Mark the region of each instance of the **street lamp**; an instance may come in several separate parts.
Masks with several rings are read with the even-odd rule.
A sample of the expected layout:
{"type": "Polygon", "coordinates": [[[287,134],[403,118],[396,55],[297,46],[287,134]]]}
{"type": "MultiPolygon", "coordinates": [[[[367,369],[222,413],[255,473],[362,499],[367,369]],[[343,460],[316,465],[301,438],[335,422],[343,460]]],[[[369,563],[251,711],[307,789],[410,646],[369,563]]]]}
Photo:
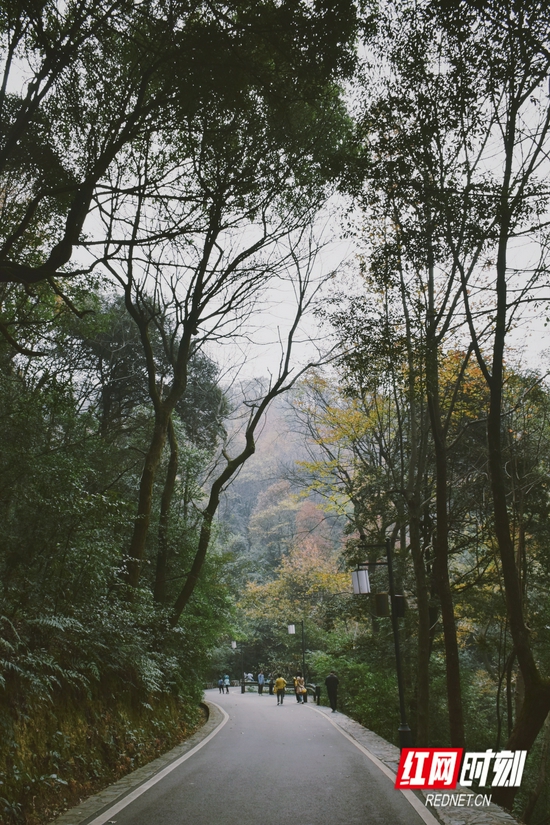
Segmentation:
{"type": "MultiPolygon", "coordinates": [[[[304,620],[300,620],[301,628],[302,659],[302,674],[305,682],[306,673],[305,664],[305,641],[304,620]]],[[[296,631],[295,624],[288,624],[287,628],[290,635],[295,635],[296,631]]],[[[304,696],[304,701],[307,702],[307,690],[304,696]]]]}
{"type": "MultiPolygon", "coordinates": [[[[244,665],[244,646],[241,642],[240,648],[241,652],[241,694],[245,694],[245,688],[244,665]]],[[[231,646],[235,651],[238,647],[238,644],[235,640],[231,642],[231,646]]]]}
{"type": "MultiPolygon", "coordinates": [[[[365,547],[378,548],[385,547],[387,562],[376,562],[372,564],[387,566],[388,572],[391,609],[391,618],[394,641],[400,712],[399,739],[401,749],[412,746],[412,734],[406,719],[404,692],[399,641],[399,633],[397,603],[394,585],[391,545],[391,541],[387,538],[384,545],[379,544],[365,545],[365,547]]],[[[366,567],[369,563],[365,562],[352,573],[353,594],[370,594],[370,583],[366,567]]]]}
{"type": "Polygon", "coordinates": [[[352,572],[352,582],[353,592],[355,595],[364,594],[369,594],[371,591],[368,571],[365,569],[359,569],[352,572]]]}

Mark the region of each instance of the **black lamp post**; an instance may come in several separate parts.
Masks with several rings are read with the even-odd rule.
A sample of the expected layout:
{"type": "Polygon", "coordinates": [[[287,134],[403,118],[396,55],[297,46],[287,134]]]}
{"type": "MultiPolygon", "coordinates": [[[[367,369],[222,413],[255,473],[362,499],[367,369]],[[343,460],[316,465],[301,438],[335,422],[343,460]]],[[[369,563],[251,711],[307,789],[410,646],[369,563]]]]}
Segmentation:
{"type": "MultiPolygon", "coordinates": [[[[241,656],[241,694],[245,694],[245,687],[244,664],[244,646],[241,642],[240,646],[241,656]]],[[[234,649],[238,649],[238,644],[236,641],[232,641],[230,646],[234,649]]]]}
{"type": "MultiPolygon", "coordinates": [[[[302,674],[305,682],[306,673],[305,664],[305,641],[304,620],[300,620],[301,628],[301,634],[302,656],[302,674]]],[[[288,624],[287,628],[290,635],[294,635],[296,631],[295,628],[295,624],[288,624]]],[[[307,702],[307,691],[303,699],[307,702]]]]}
{"type": "MultiPolygon", "coordinates": [[[[375,562],[374,564],[388,566],[388,572],[391,608],[391,618],[394,641],[400,712],[400,724],[398,729],[399,733],[400,748],[412,747],[412,734],[406,719],[406,715],[402,671],[399,638],[399,631],[395,591],[394,584],[391,545],[390,539],[386,539],[385,544],[363,545],[367,547],[378,548],[385,547],[387,562],[375,562]]],[[[363,594],[370,593],[370,585],[367,567],[369,563],[365,562],[352,573],[352,579],[354,594],[363,594]]]]}

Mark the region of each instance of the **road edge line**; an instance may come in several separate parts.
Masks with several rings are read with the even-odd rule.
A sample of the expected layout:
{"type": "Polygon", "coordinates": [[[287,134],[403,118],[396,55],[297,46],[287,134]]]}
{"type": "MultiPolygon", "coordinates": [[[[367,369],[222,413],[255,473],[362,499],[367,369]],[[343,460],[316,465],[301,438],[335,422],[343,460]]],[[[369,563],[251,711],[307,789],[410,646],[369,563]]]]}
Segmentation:
{"type": "MultiPolygon", "coordinates": [[[[368,758],[372,761],[375,766],[383,773],[395,784],[396,778],[396,774],[379,759],[344,730],[333,720],[326,714],[316,708],[310,708],[323,717],[368,758]]],[[[420,801],[416,796],[413,791],[407,790],[399,790],[427,825],[441,825],[440,820],[435,817],[420,801]]]]}
{"type": "Polygon", "coordinates": [[[198,751],[212,739],[224,726],[230,718],[226,711],[217,704],[213,702],[208,702],[217,708],[222,714],[223,718],[219,725],[212,731],[199,743],[187,752],[131,791],[119,801],[105,810],[98,816],[93,819],[87,821],[87,825],[104,825],[111,818],[152,787],[198,751]]]}

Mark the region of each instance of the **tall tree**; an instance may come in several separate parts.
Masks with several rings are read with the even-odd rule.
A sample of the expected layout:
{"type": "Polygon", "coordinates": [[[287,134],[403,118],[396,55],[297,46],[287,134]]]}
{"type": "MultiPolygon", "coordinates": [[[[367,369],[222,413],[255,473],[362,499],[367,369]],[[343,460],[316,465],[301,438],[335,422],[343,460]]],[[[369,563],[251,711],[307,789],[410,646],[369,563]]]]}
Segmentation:
{"type": "MultiPolygon", "coordinates": [[[[550,115],[545,90],[549,72],[549,17],[544,3],[462,3],[406,4],[387,10],[388,30],[395,35],[389,50],[388,72],[379,79],[385,93],[376,98],[365,121],[367,155],[375,164],[366,200],[367,209],[383,195],[390,232],[418,278],[418,289],[410,292],[413,307],[426,296],[425,316],[428,399],[440,478],[437,536],[441,595],[448,594],[446,567],[448,530],[446,417],[440,389],[440,348],[447,340],[466,342],[467,358],[474,352],[490,394],[487,428],[495,530],[505,577],[509,622],[526,688],[526,698],[508,745],[530,748],[548,710],[548,682],[540,674],[530,646],[521,593],[521,584],[509,522],[505,464],[503,458],[503,398],[506,334],[523,305],[541,296],[541,275],[545,270],[547,196],[542,178],[547,152],[550,115]],[[534,251],[531,268],[515,258],[514,243],[529,238],[534,251]]],[[[510,788],[499,796],[510,805],[515,791],[510,788]]],[[[452,643],[451,603],[448,598],[449,638],[452,643]]]]}
{"type": "MultiPolygon", "coordinates": [[[[504,456],[504,402],[506,335],[523,304],[540,296],[541,276],[546,270],[545,258],[547,197],[543,177],[550,135],[550,108],[547,103],[546,88],[550,71],[550,55],[546,46],[550,33],[550,17],[546,4],[506,2],[479,7],[468,4],[442,9],[440,18],[447,38],[449,59],[454,66],[468,68],[467,78],[473,93],[477,92],[477,130],[471,130],[468,144],[464,140],[463,173],[459,186],[464,203],[472,198],[471,191],[481,191],[487,205],[486,213],[470,243],[469,262],[465,261],[464,251],[457,242],[457,226],[448,219],[448,211],[440,210],[455,265],[461,276],[465,313],[473,348],[489,390],[487,432],[495,530],[503,572],[510,629],[525,687],[525,698],[507,746],[530,749],[550,709],[550,680],[542,676],[533,653],[522,594],[521,571],[510,526],[507,477],[504,456]],[[535,249],[532,269],[514,261],[514,243],[516,238],[530,239],[535,249]],[[493,298],[488,298],[486,274],[479,272],[482,259],[493,274],[490,281],[493,298]]],[[[498,793],[499,801],[511,807],[516,790],[502,788],[498,793]]],[[[468,209],[470,219],[479,213],[472,203],[468,209]]]]}
{"type": "MultiPolygon", "coordinates": [[[[404,324],[403,352],[408,352],[408,375],[411,382],[410,403],[416,406],[416,379],[420,380],[430,423],[435,460],[435,496],[437,504],[433,537],[433,576],[437,587],[445,639],[448,701],[452,745],[464,747],[464,728],[457,634],[449,571],[448,429],[452,416],[453,398],[458,392],[471,353],[466,351],[462,367],[457,371],[455,392],[445,399],[439,375],[451,340],[456,339],[457,309],[463,287],[457,267],[447,267],[450,256],[443,229],[438,219],[438,206],[452,190],[457,170],[457,143],[442,137],[452,131],[462,99],[456,73],[440,71],[441,45],[434,25],[420,7],[404,4],[399,9],[389,10],[373,50],[386,68],[365,90],[364,110],[359,129],[367,171],[363,178],[352,177],[350,184],[368,222],[379,227],[365,238],[371,278],[399,295],[384,326],[404,324]]],[[[418,496],[414,491],[423,475],[421,451],[412,460],[409,484],[409,505],[418,512],[418,496]]],[[[452,202],[446,202],[455,219],[462,217],[452,202]]]]}
{"type": "MultiPolygon", "coordinates": [[[[128,580],[133,587],[138,584],[149,529],[154,483],[176,404],[186,394],[189,360],[208,342],[222,342],[249,334],[248,319],[269,284],[298,262],[300,242],[336,173],[348,122],[334,81],[344,72],[346,49],[337,58],[333,54],[322,69],[307,65],[311,56],[291,44],[276,26],[285,58],[303,81],[298,91],[293,76],[284,82],[290,85],[283,99],[273,93],[284,89],[279,66],[269,86],[266,47],[263,40],[246,45],[258,74],[243,68],[232,77],[230,90],[222,82],[215,98],[199,101],[191,112],[183,103],[176,113],[173,132],[163,131],[160,145],[147,140],[133,146],[121,163],[112,164],[110,185],[96,196],[96,207],[103,226],[102,243],[88,242],[87,247],[124,291],[126,308],[138,327],[147,366],[148,387],[156,423],[143,467],[135,524],[128,555],[128,580]],[[151,340],[153,328],[161,341],[171,372],[168,381],[161,381],[151,340]]],[[[320,23],[301,8],[295,10],[298,31],[320,23]]],[[[241,25],[239,16],[220,21],[224,38],[234,35],[233,26],[241,25]]],[[[260,25],[256,11],[250,25],[260,25]]],[[[332,34],[326,38],[326,49],[330,49],[332,34]]]]}

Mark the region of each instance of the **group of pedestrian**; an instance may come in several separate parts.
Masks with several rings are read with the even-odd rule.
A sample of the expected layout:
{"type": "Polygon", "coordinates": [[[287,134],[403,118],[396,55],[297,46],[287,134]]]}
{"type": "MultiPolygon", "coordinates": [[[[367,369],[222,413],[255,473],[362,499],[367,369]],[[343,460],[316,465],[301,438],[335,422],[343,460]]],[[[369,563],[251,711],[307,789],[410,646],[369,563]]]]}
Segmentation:
{"type": "MultiPolygon", "coordinates": [[[[230,679],[228,675],[219,676],[218,682],[219,694],[229,693],[230,679]]],[[[264,686],[266,683],[265,677],[263,671],[259,671],[257,679],[258,687],[258,693],[262,696],[264,686]]],[[[244,673],[244,681],[253,682],[253,677],[252,673],[244,673]]],[[[273,693],[273,678],[270,682],[270,693],[273,693]]]]}
{"type": "MultiPolygon", "coordinates": [[[[331,671],[329,675],[325,680],[325,684],[327,691],[332,712],[336,712],[337,708],[337,696],[339,680],[334,671],[331,671]]],[[[307,700],[307,691],[304,678],[301,672],[297,672],[293,680],[294,688],[296,699],[299,704],[304,704],[307,700]]],[[[282,676],[282,674],[278,674],[274,684],[274,691],[277,697],[277,705],[282,705],[286,691],[287,682],[282,676]]]]}
{"type": "MultiPolygon", "coordinates": [[[[298,703],[303,703],[305,694],[308,692],[301,672],[298,672],[293,680],[295,694],[298,703]]],[[[274,684],[274,691],[277,697],[277,705],[282,705],[286,691],[287,682],[282,676],[282,674],[278,674],[274,684]]]]}
{"type": "MultiPolygon", "coordinates": [[[[325,680],[325,684],[332,712],[336,712],[337,708],[337,696],[339,680],[335,672],[332,670],[325,680]]],[[[274,682],[271,676],[269,686],[269,694],[275,693],[277,699],[277,705],[282,705],[286,691],[287,682],[279,672],[274,682]]],[[[301,672],[297,672],[293,680],[294,692],[298,703],[303,705],[307,700],[307,690],[304,678],[301,672]]],[[[228,675],[225,675],[218,680],[219,693],[229,693],[230,680],[228,675]]],[[[258,694],[262,696],[264,686],[266,683],[265,677],[262,670],[259,671],[257,680],[258,686],[258,694]]]]}
{"type": "Polygon", "coordinates": [[[228,694],[229,692],[230,680],[228,675],[224,675],[219,678],[218,682],[219,694],[223,694],[224,692],[228,694]]]}

